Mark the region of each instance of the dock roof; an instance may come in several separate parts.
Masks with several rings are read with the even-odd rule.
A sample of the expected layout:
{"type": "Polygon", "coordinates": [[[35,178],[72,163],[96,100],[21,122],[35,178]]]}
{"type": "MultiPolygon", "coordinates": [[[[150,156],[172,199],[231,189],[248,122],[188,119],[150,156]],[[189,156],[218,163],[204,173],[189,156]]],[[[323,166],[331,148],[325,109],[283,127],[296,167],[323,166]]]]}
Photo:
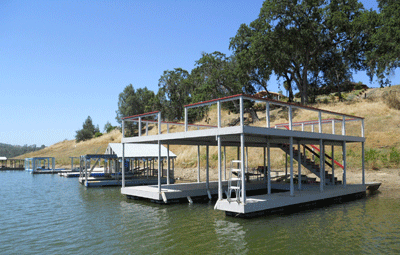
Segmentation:
{"type": "MultiPolygon", "coordinates": [[[[129,144],[125,144],[125,154],[124,156],[128,158],[157,158],[158,156],[158,144],[154,144],[130,143],[129,144]]],[[[122,144],[120,143],[109,143],[108,147],[107,147],[106,151],[107,155],[109,153],[115,154],[119,157],[117,158],[122,158],[122,144]]],[[[161,146],[161,157],[166,158],[167,156],[167,148],[162,145],[161,146]]],[[[173,152],[169,151],[169,157],[174,158],[178,157],[173,153],[173,152]]]]}

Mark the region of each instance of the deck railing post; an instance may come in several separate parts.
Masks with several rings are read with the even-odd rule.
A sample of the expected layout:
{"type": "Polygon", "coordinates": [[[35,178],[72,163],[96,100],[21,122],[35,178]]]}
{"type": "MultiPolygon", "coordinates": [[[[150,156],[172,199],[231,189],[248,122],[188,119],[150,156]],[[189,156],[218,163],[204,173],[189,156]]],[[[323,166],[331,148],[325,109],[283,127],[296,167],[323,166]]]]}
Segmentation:
{"type": "Polygon", "coordinates": [[[125,143],[122,143],[122,188],[126,187],[125,186],[125,143]]]}
{"type": "Polygon", "coordinates": [[[209,187],[209,145],[206,145],[206,188],[208,191],[209,187]]]}
{"type": "Polygon", "coordinates": [[[342,123],[342,134],[343,136],[346,135],[345,123],[346,121],[345,116],[343,116],[342,123]]]}
{"type": "Polygon", "coordinates": [[[364,119],[361,119],[361,137],[365,137],[365,133],[364,135],[365,130],[364,123],[364,119]]]}
{"type": "Polygon", "coordinates": [[[139,117],[138,128],[138,132],[139,138],[141,135],[142,128],[141,117],[139,117]]]}
{"type": "Polygon", "coordinates": [[[243,100],[243,96],[240,96],[240,125],[243,129],[244,123],[244,108],[243,110],[244,105],[243,100]]]}
{"type": "Polygon", "coordinates": [[[220,101],[217,101],[217,112],[218,124],[218,128],[221,128],[221,105],[220,101]]]}
{"type": "Polygon", "coordinates": [[[146,136],[148,136],[148,122],[146,122],[146,136]]]}
{"type": "Polygon", "coordinates": [[[333,118],[332,123],[332,134],[335,134],[335,121],[333,118]]]}
{"type": "Polygon", "coordinates": [[[122,120],[122,137],[125,138],[125,122],[126,121],[122,120]]]}
{"type": "Polygon", "coordinates": [[[318,113],[318,123],[319,133],[322,133],[322,115],[320,110],[318,113]]]}
{"type": "Polygon", "coordinates": [[[270,128],[270,104],[268,101],[266,104],[266,122],[267,128],[270,128]]]}
{"type": "Polygon", "coordinates": [[[266,173],[266,148],[264,145],[263,150],[263,174],[264,174],[263,178],[264,180],[264,184],[268,183],[267,182],[266,173]]]}
{"type": "Polygon", "coordinates": [[[226,146],[224,146],[224,157],[223,155],[224,159],[224,179],[226,182],[226,167],[227,163],[226,154],[226,146]]]}
{"type": "Polygon", "coordinates": [[[189,131],[188,130],[188,110],[185,106],[184,110],[185,114],[185,120],[184,118],[185,124],[185,132],[189,131]]]}
{"type": "Polygon", "coordinates": [[[334,164],[334,145],[332,145],[331,148],[332,156],[331,154],[332,160],[331,159],[332,169],[332,184],[334,185],[336,184],[335,181],[334,167],[335,169],[334,164]]]}
{"type": "Polygon", "coordinates": [[[158,134],[160,135],[162,133],[161,130],[161,122],[162,124],[161,119],[161,112],[158,112],[157,116],[158,120],[158,134]]]}
{"type": "Polygon", "coordinates": [[[289,130],[292,130],[293,129],[292,122],[292,106],[289,106],[289,130]]]}

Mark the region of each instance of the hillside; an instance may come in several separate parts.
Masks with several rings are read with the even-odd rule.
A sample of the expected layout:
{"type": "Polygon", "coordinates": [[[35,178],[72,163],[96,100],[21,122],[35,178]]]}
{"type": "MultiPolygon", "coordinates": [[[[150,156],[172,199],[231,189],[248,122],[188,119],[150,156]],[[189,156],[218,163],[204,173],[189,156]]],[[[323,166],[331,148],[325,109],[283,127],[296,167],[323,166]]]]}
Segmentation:
{"type": "MultiPolygon", "coordinates": [[[[400,111],[389,107],[385,96],[391,91],[398,91],[400,97],[400,86],[391,86],[393,87],[369,89],[358,97],[356,92],[347,94],[348,101],[342,102],[337,102],[334,96],[327,97],[329,101],[323,99],[324,103],[315,104],[314,107],[337,112],[365,117],[366,153],[366,169],[395,168],[400,165],[400,125],[400,111]],[[363,97],[366,92],[366,98],[363,97]]],[[[51,156],[56,157],[56,163],[58,167],[70,167],[70,156],[78,156],[91,153],[104,153],[109,142],[120,142],[122,135],[117,129],[110,133],[90,140],[78,143],[73,140],[67,140],[57,143],[42,150],[20,156],[19,158],[38,156],[51,156]]],[[[188,170],[182,174],[185,179],[191,179],[197,168],[197,146],[174,146],[170,145],[170,149],[178,155],[176,167],[188,170]]],[[[360,161],[361,155],[360,145],[348,145],[348,168],[361,168],[360,161]]],[[[262,164],[262,149],[249,148],[249,167],[255,167],[262,164]]],[[[285,155],[281,150],[273,149],[271,158],[273,159],[272,166],[276,169],[283,169],[285,162],[285,155]]],[[[272,119],[272,125],[280,123],[286,123],[285,112],[278,108],[270,112],[276,117],[272,119]]],[[[293,121],[316,119],[316,115],[311,117],[310,112],[300,110],[295,112],[293,121]]],[[[223,125],[233,121],[239,115],[223,110],[223,125]]],[[[210,147],[211,168],[216,168],[217,162],[217,147],[210,147]]],[[[215,107],[210,109],[207,118],[210,125],[216,124],[216,112],[215,107]]],[[[257,112],[260,121],[251,125],[265,126],[265,110],[257,112]]],[[[236,157],[236,148],[227,148],[227,162],[236,157]]],[[[205,148],[201,148],[201,167],[205,167],[205,148]]],[[[171,128],[171,132],[183,131],[183,127],[179,126],[171,128]]],[[[360,132],[359,124],[354,124],[354,132],[360,132]]],[[[337,160],[341,160],[341,155],[334,155],[337,160]]],[[[153,129],[148,132],[153,135],[157,129],[153,129]]],[[[206,124],[206,120],[201,120],[199,124],[206,124]]],[[[164,125],[161,132],[166,132],[164,125]]],[[[326,118],[331,116],[322,116],[326,118]]]]}

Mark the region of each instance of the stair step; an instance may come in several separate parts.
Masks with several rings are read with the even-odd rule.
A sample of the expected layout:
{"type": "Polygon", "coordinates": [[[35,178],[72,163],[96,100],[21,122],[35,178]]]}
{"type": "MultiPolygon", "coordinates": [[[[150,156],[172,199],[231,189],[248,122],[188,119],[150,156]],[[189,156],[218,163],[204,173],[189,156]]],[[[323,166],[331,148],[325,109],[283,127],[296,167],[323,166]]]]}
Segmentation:
{"type": "Polygon", "coordinates": [[[229,181],[237,181],[241,180],[241,178],[230,178],[229,181]]]}

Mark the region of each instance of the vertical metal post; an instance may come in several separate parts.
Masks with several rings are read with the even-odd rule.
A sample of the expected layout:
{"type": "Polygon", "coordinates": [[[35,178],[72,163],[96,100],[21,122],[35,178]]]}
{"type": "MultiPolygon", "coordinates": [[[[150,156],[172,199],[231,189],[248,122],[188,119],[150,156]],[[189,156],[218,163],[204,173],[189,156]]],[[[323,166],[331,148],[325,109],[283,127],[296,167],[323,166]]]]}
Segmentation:
{"type": "Polygon", "coordinates": [[[365,137],[364,131],[365,129],[364,123],[364,119],[361,119],[361,137],[365,137]]]}
{"type": "Polygon", "coordinates": [[[221,165],[222,161],[221,154],[221,137],[219,136],[217,136],[218,150],[218,200],[222,200],[222,172],[221,165]]]}
{"type": "Polygon", "coordinates": [[[264,179],[264,183],[265,185],[267,181],[266,172],[266,147],[263,147],[263,164],[264,162],[263,167],[264,167],[263,169],[264,173],[263,171],[264,174],[263,179],[264,179]]]}
{"type": "Polygon", "coordinates": [[[243,129],[244,123],[244,109],[243,109],[244,107],[243,96],[240,96],[240,125],[243,129]]]}
{"type": "Polygon", "coordinates": [[[342,125],[342,134],[343,136],[346,135],[345,125],[346,119],[345,121],[345,116],[343,116],[342,125]]]}
{"type": "Polygon", "coordinates": [[[319,133],[322,133],[322,115],[320,110],[318,113],[318,121],[319,133]]]}
{"type": "Polygon", "coordinates": [[[148,134],[148,122],[146,120],[146,137],[148,134]]]}
{"type": "Polygon", "coordinates": [[[363,141],[362,144],[362,184],[365,185],[365,146],[364,148],[365,143],[363,141]]]}
{"type": "Polygon", "coordinates": [[[324,168],[324,163],[325,165],[324,158],[324,144],[322,139],[320,139],[320,191],[323,192],[324,186],[325,173],[324,168]]]}
{"type": "Polygon", "coordinates": [[[208,191],[209,187],[209,145],[206,145],[206,188],[208,191]]]}
{"type": "Polygon", "coordinates": [[[294,196],[294,187],[293,170],[293,137],[290,137],[290,196],[294,196]]]}
{"type": "Polygon", "coordinates": [[[218,128],[221,128],[221,105],[220,101],[217,101],[217,114],[218,124],[218,128]]]}
{"type": "Polygon", "coordinates": [[[268,101],[266,104],[266,122],[267,128],[270,128],[270,104],[268,101]]]}
{"type": "Polygon", "coordinates": [[[289,109],[289,130],[292,130],[293,126],[292,125],[292,107],[290,104],[289,109]]]}
{"type": "Polygon", "coordinates": [[[162,141],[158,140],[158,191],[160,195],[161,193],[161,142],[162,141]]]}
{"type": "MultiPolygon", "coordinates": [[[[241,169],[242,187],[241,192],[242,198],[241,196],[241,201],[244,205],[246,202],[246,191],[245,184],[246,186],[245,179],[245,141],[244,135],[242,132],[240,136],[241,140],[241,169]]],[[[241,105],[243,106],[242,103],[241,105]]],[[[242,97],[241,98],[242,100],[242,97]]]]}
{"type": "Polygon", "coordinates": [[[138,128],[138,133],[140,137],[141,135],[142,128],[141,117],[139,117],[138,128]]]}
{"type": "Polygon", "coordinates": [[[200,180],[200,147],[198,144],[197,149],[197,181],[199,184],[200,180]]]}
{"type": "Polygon", "coordinates": [[[270,142],[268,139],[267,146],[267,157],[268,163],[267,180],[267,184],[268,194],[271,194],[271,169],[270,152],[270,142]]]}
{"type": "Polygon", "coordinates": [[[167,133],[169,133],[169,123],[167,123],[167,133]]]}
{"type": "Polygon", "coordinates": [[[298,189],[301,190],[302,178],[301,173],[302,175],[301,171],[302,163],[301,165],[302,160],[301,155],[301,151],[300,140],[298,140],[298,189]]]}
{"type": "Polygon", "coordinates": [[[122,188],[126,187],[125,186],[125,143],[122,143],[122,188]]]}
{"type": "Polygon", "coordinates": [[[334,164],[334,145],[332,145],[331,148],[332,156],[331,154],[332,160],[331,159],[332,163],[331,161],[332,167],[332,181],[331,181],[333,185],[337,184],[335,182],[335,178],[334,167],[335,169],[334,164]]]}
{"type": "Polygon", "coordinates": [[[302,131],[304,131],[304,123],[302,123],[301,126],[302,127],[302,131]]]}
{"type": "Polygon", "coordinates": [[[170,160],[169,151],[170,153],[169,147],[169,143],[167,143],[167,185],[171,184],[170,183],[170,160]]]}
{"type": "Polygon", "coordinates": [[[335,119],[332,119],[332,134],[335,134],[335,119]]]}
{"type": "Polygon", "coordinates": [[[185,106],[184,110],[185,114],[185,120],[184,118],[185,122],[185,132],[189,131],[188,130],[188,110],[185,106]]]}
{"type": "Polygon", "coordinates": [[[226,156],[226,146],[224,146],[224,179],[226,182],[226,165],[227,161],[226,156]]]}
{"type": "Polygon", "coordinates": [[[157,116],[158,118],[158,134],[160,135],[162,133],[161,130],[161,112],[158,112],[157,116]]]}
{"type": "Polygon", "coordinates": [[[342,154],[343,152],[343,167],[344,165],[343,172],[343,185],[346,186],[346,167],[347,169],[346,164],[347,166],[346,161],[346,141],[343,141],[342,150],[343,150],[342,154]]]}
{"type": "Polygon", "coordinates": [[[84,183],[86,187],[87,185],[88,180],[88,176],[87,167],[88,169],[87,164],[87,159],[85,156],[85,183],[84,183]]]}

